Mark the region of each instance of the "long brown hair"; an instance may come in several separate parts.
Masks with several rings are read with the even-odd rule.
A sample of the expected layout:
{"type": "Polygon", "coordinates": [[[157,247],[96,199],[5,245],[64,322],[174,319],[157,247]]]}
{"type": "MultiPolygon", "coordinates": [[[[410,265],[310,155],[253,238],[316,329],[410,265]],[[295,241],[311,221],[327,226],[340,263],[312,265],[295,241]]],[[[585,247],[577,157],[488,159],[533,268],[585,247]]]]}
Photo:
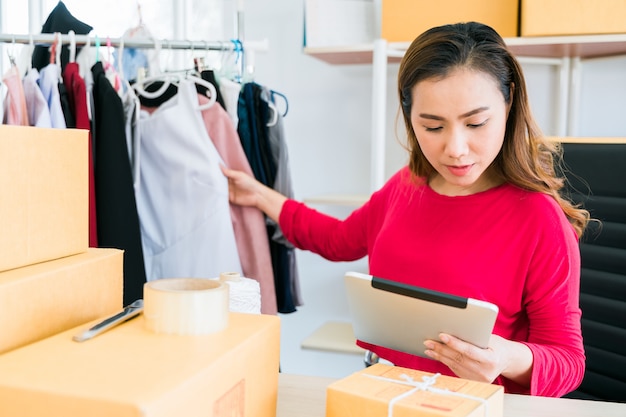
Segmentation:
{"type": "Polygon", "coordinates": [[[541,192],[552,196],[558,203],[580,238],[589,220],[589,213],[563,197],[561,193],[566,180],[556,174],[556,164],[561,163],[561,149],[559,145],[546,139],[540,130],[531,113],[523,73],[520,65],[497,32],[487,25],[472,22],[440,26],[430,29],[416,38],[406,52],[400,65],[398,79],[398,92],[407,135],[407,145],[410,155],[409,166],[413,174],[422,177],[429,177],[435,171],[422,152],[411,123],[412,89],[418,82],[432,78],[443,78],[457,68],[467,68],[489,74],[497,81],[506,103],[511,105],[502,148],[492,165],[494,172],[507,182],[527,190],[541,192]]]}

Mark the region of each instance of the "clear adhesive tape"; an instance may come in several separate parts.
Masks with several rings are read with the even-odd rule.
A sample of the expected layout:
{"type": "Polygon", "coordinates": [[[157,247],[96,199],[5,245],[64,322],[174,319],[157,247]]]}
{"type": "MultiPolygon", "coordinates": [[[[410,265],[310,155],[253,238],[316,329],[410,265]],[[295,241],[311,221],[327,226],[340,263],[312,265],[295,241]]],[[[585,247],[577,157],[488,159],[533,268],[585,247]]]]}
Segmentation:
{"type": "Polygon", "coordinates": [[[199,278],[168,278],[147,282],[144,286],[144,321],[147,329],[157,333],[184,335],[201,335],[213,333],[223,330],[228,326],[229,306],[229,286],[218,281],[199,278]]]}

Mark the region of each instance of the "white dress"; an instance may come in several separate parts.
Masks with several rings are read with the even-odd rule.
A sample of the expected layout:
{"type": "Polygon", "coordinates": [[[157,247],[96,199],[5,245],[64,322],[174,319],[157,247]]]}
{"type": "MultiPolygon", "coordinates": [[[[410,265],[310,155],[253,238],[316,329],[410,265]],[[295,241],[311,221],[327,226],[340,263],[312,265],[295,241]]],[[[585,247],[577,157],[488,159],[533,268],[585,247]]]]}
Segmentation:
{"type": "Polygon", "coordinates": [[[137,205],[140,221],[144,256],[148,281],[163,278],[182,277],[214,278],[225,272],[241,272],[241,266],[234,235],[228,200],[228,184],[219,167],[222,162],[218,152],[209,137],[201,116],[196,89],[192,81],[183,80],[179,83],[177,95],[162,105],[151,114],[142,109],[140,120],[140,185],[136,190],[137,205]]]}

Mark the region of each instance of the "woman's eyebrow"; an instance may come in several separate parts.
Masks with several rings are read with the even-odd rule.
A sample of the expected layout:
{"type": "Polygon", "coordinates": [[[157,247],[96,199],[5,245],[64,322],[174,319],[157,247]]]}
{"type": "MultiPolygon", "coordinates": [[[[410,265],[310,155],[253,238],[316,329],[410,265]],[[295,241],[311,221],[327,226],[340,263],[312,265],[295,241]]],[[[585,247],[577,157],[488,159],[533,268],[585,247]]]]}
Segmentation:
{"type": "Polygon", "coordinates": [[[485,111],[489,109],[490,108],[486,106],[482,106],[482,107],[477,108],[461,115],[459,118],[465,118],[481,112],[485,111]]]}
{"type": "MultiPolygon", "coordinates": [[[[489,109],[490,108],[486,106],[482,106],[482,107],[477,108],[463,114],[459,116],[460,119],[469,117],[475,114],[485,111],[489,109]]],[[[421,118],[435,120],[440,121],[445,120],[443,117],[426,113],[420,113],[419,116],[421,118]]]]}

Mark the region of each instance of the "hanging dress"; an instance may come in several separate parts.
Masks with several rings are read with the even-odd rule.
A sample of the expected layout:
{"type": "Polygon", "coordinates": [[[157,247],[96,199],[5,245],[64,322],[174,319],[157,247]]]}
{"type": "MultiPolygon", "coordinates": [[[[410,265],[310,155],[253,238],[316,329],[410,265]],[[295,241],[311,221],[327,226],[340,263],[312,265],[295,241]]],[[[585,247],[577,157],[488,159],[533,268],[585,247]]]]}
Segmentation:
{"type": "Polygon", "coordinates": [[[3,81],[7,88],[7,93],[4,106],[5,106],[4,123],[10,125],[28,126],[29,124],[28,113],[24,91],[18,68],[13,64],[5,74],[4,73],[3,81]]]}
{"type": "MultiPolygon", "coordinates": [[[[79,64],[75,62],[69,62],[66,66],[63,72],[63,80],[67,90],[70,110],[75,121],[75,128],[91,131],[91,124],[88,111],[88,98],[85,80],[81,77],[79,69],[79,64]]],[[[89,247],[98,247],[97,230],[94,169],[93,162],[94,157],[91,133],[89,133],[88,144],[88,177],[89,199],[89,247]]]]}
{"type": "MultiPolygon", "coordinates": [[[[287,197],[293,199],[295,195],[292,184],[291,173],[288,155],[288,148],[283,126],[283,117],[274,106],[275,116],[275,122],[270,124],[267,129],[267,137],[271,156],[273,161],[276,166],[276,175],[272,188],[287,197]]],[[[295,248],[286,238],[283,234],[278,224],[268,219],[268,228],[273,228],[274,233],[270,236],[273,242],[285,246],[281,250],[285,253],[281,255],[286,257],[289,270],[288,277],[288,282],[283,290],[290,293],[282,296],[285,301],[291,297],[294,307],[303,305],[302,297],[300,287],[295,248]]],[[[264,102],[274,104],[270,90],[263,85],[260,97],[264,102]]]]}
{"type": "MultiPolygon", "coordinates": [[[[261,313],[276,315],[277,307],[274,277],[264,214],[255,207],[230,204],[232,222],[244,276],[258,281],[261,293],[261,313]]],[[[202,111],[202,116],[209,136],[227,167],[245,172],[252,176],[253,174],[240,142],[239,137],[230,117],[218,101],[214,105],[202,111]]],[[[198,100],[202,106],[210,100],[202,95],[198,95],[198,100]]]]}
{"type": "Polygon", "coordinates": [[[51,128],[52,126],[50,112],[48,105],[38,84],[39,76],[38,69],[32,68],[28,72],[23,79],[23,85],[28,113],[28,117],[30,126],[45,128],[51,128]]]}
{"type": "MultiPolygon", "coordinates": [[[[280,149],[272,149],[268,124],[271,112],[268,101],[263,99],[264,88],[256,83],[250,82],[243,85],[238,101],[238,131],[243,149],[249,162],[255,178],[268,187],[275,189],[276,178],[280,156],[280,149]]],[[[292,245],[284,239],[278,225],[268,218],[266,224],[273,267],[278,313],[294,313],[300,301],[297,291],[297,275],[295,256],[295,251],[292,245]],[[274,235],[280,237],[275,239],[274,235]]],[[[288,176],[287,171],[283,173],[288,176]]]]}
{"type": "Polygon", "coordinates": [[[98,61],[91,69],[93,76],[93,110],[95,142],[95,155],[94,170],[96,197],[97,229],[99,247],[110,247],[124,250],[124,305],[129,304],[135,300],[143,297],[143,286],[146,281],[139,223],[130,164],[126,145],[124,115],[121,99],[106,77],[102,63],[98,61]]]}
{"type": "Polygon", "coordinates": [[[60,128],[65,129],[67,126],[61,103],[61,98],[59,90],[60,68],[58,65],[50,63],[40,70],[39,85],[50,110],[51,122],[53,128],[60,128]]]}
{"type": "Polygon", "coordinates": [[[201,117],[195,84],[183,79],[178,86],[178,93],[151,113],[142,109],[140,121],[140,182],[137,194],[137,203],[141,225],[142,239],[148,280],[172,277],[188,277],[211,278],[219,276],[223,272],[242,272],[230,215],[227,180],[222,173],[219,165],[223,163],[209,137],[201,117]]]}

